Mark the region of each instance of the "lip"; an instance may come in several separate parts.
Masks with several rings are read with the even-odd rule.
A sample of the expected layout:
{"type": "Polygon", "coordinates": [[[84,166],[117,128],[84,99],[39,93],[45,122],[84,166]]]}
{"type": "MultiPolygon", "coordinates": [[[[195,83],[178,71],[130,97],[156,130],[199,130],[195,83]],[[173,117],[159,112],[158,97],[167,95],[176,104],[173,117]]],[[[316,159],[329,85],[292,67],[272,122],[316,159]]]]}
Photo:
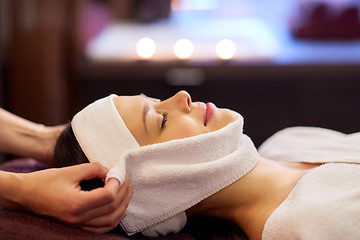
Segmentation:
{"type": "Polygon", "coordinates": [[[215,106],[213,103],[209,102],[210,103],[203,103],[201,104],[203,108],[204,116],[204,125],[206,126],[211,119],[211,116],[212,118],[214,112],[215,106]]]}
{"type": "Polygon", "coordinates": [[[215,104],[211,103],[213,102],[209,102],[205,105],[207,106],[206,117],[206,122],[208,123],[211,119],[214,113],[216,107],[215,104]]]}
{"type": "Polygon", "coordinates": [[[206,114],[207,110],[207,107],[205,103],[201,102],[200,101],[200,106],[203,114],[203,118],[204,126],[206,126],[207,118],[207,112],[206,114]]]}

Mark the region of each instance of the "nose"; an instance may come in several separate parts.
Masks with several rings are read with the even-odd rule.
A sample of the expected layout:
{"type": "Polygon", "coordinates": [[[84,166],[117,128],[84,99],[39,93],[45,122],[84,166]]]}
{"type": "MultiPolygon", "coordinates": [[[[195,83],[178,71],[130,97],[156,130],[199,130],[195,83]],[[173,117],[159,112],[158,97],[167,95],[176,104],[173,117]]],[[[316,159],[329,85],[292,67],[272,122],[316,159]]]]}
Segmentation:
{"type": "Polygon", "coordinates": [[[191,97],[186,91],[183,90],[178,92],[175,95],[163,102],[164,103],[168,104],[169,107],[175,107],[179,109],[179,110],[187,113],[191,111],[191,106],[192,102],[191,97]]]}

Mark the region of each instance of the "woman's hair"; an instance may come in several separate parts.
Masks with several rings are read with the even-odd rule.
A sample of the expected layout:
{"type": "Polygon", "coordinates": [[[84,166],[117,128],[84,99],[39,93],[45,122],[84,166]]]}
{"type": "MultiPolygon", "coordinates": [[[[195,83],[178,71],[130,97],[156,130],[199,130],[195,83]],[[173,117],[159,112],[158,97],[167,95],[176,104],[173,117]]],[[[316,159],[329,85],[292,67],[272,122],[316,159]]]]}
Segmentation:
{"type": "MultiPolygon", "coordinates": [[[[89,163],[89,161],[82,150],[75,136],[70,123],[69,122],[63,131],[58,138],[54,150],[53,167],[63,167],[75,165],[85,163],[89,163]]],[[[91,179],[93,180],[88,180],[80,183],[82,190],[89,190],[104,186],[103,180],[99,179],[91,179]]]]}
{"type": "MultiPolygon", "coordinates": [[[[235,224],[231,222],[211,217],[199,216],[201,217],[193,217],[188,220],[185,230],[191,234],[197,239],[202,240],[225,240],[229,239],[236,240],[246,240],[248,239],[242,230],[235,224]]],[[[80,164],[89,162],[89,161],[82,150],[75,136],[70,123],[68,123],[66,127],[60,135],[57,141],[54,152],[54,160],[53,167],[62,167],[80,164]]],[[[81,188],[84,190],[90,190],[98,187],[105,186],[101,179],[94,179],[81,182],[81,188]]]]}
{"type": "Polygon", "coordinates": [[[55,147],[54,152],[54,156],[53,167],[62,167],[75,165],[83,163],[88,163],[89,161],[82,150],[75,136],[70,123],[69,122],[63,131],[58,138],[55,147]]]}

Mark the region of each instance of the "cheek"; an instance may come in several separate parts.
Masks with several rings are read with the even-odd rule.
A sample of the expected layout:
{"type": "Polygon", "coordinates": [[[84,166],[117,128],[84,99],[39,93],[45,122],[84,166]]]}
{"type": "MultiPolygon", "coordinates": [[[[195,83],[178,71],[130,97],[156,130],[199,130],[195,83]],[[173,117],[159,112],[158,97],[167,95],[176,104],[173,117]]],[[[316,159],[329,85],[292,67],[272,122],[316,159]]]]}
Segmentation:
{"type": "Polygon", "coordinates": [[[202,132],[197,131],[194,129],[186,127],[182,127],[177,129],[174,131],[174,137],[179,138],[185,138],[194,136],[199,134],[202,132]]]}
{"type": "Polygon", "coordinates": [[[134,137],[140,146],[143,146],[151,144],[151,143],[148,138],[147,139],[145,135],[143,135],[145,134],[139,131],[133,130],[131,131],[134,137]]]}
{"type": "Polygon", "coordinates": [[[183,122],[179,122],[178,124],[171,126],[170,126],[166,129],[162,135],[163,141],[169,141],[169,140],[185,138],[195,136],[200,134],[205,133],[205,131],[202,127],[195,123],[190,121],[185,122],[184,120],[183,122]]]}

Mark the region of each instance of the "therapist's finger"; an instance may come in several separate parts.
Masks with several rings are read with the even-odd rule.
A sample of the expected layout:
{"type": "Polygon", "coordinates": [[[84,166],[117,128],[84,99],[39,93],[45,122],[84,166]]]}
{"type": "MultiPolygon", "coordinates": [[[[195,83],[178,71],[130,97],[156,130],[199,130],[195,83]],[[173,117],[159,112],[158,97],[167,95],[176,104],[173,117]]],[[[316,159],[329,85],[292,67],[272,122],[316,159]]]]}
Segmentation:
{"type": "Polygon", "coordinates": [[[82,195],[81,197],[86,200],[88,209],[93,209],[110,203],[121,197],[120,194],[121,196],[120,190],[123,189],[123,191],[129,187],[129,176],[127,172],[126,177],[124,183],[120,187],[120,185],[119,181],[113,178],[109,179],[106,183],[104,187],[94,189],[90,191],[80,191],[79,194],[82,195]]]}
{"type": "MultiPolygon", "coordinates": [[[[120,218],[115,221],[111,224],[107,226],[95,227],[97,226],[86,226],[80,227],[84,230],[97,233],[105,233],[110,231],[119,225],[120,221],[126,217],[126,213],[124,213],[124,214],[120,216],[120,218]]],[[[102,221],[101,219],[100,221],[102,221]]]]}
{"type": "MultiPolygon", "coordinates": [[[[127,207],[127,203],[126,205],[124,200],[122,206],[120,206],[117,210],[112,213],[108,215],[99,217],[92,220],[89,223],[82,227],[85,231],[86,230],[94,232],[101,232],[107,229],[108,231],[116,227],[122,219],[124,219],[126,215],[125,211],[127,207]]],[[[131,191],[130,191],[127,196],[129,200],[131,196],[131,191]]]]}
{"type": "Polygon", "coordinates": [[[96,162],[94,163],[85,163],[68,167],[67,166],[67,170],[69,173],[73,173],[72,177],[73,181],[78,182],[79,182],[96,178],[102,179],[105,178],[108,171],[108,169],[101,164],[96,162]]]}
{"type": "MultiPolygon", "coordinates": [[[[93,227],[105,227],[110,226],[114,224],[118,224],[126,215],[126,210],[128,206],[132,193],[132,189],[129,189],[126,193],[120,204],[116,209],[112,211],[107,214],[101,215],[99,215],[99,217],[94,218],[87,222],[86,221],[86,226],[93,227]]],[[[103,209],[100,211],[104,211],[103,209]]],[[[112,208],[113,207],[109,208],[112,209],[112,208]]]]}
{"type": "MultiPolygon", "coordinates": [[[[132,194],[132,190],[129,186],[129,179],[128,174],[124,183],[116,194],[114,200],[97,208],[93,208],[86,213],[86,225],[91,226],[101,227],[110,224],[120,218],[125,212],[131,198],[132,194]]],[[[105,187],[108,187],[114,185],[119,185],[119,182],[115,179],[110,179],[105,187]]]]}

